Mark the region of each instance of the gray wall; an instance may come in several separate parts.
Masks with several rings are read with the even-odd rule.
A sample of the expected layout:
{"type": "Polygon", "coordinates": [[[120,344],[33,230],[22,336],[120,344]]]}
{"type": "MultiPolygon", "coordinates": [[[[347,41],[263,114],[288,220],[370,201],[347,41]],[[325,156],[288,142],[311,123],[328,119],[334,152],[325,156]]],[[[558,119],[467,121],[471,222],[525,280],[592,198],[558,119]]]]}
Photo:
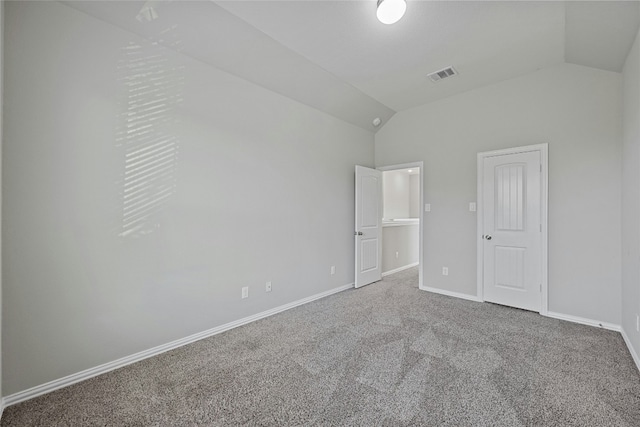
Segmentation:
{"type": "Polygon", "coordinates": [[[640,32],[626,61],[623,73],[623,146],[622,239],[622,327],[637,355],[640,355],[640,334],[636,329],[636,317],[640,312],[640,105],[640,32]]]}
{"type": "Polygon", "coordinates": [[[399,225],[387,226],[383,225],[382,265],[382,273],[419,262],[419,224],[412,224],[410,225],[399,225]],[[396,251],[398,256],[396,258],[396,251]]]}
{"type": "Polygon", "coordinates": [[[3,392],[7,395],[296,300],[353,282],[354,164],[373,166],[373,138],[372,134],[177,53],[159,48],[133,35],[57,3],[6,2],[5,132],[3,168],[4,202],[3,392]],[[126,147],[140,143],[145,134],[142,125],[151,125],[151,136],[180,148],[169,157],[162,183],[150,197],[169,194],[134,228],[124,225],[125,185],[135,168],[125,169],[126,147]],[[138,84],[164,99],[157,123],[144,118],[136,124],[125,116],[136,93],[126,83],[138,84]],[[241,301],[241,286],[250,286],[250,298],[241,301]],[[153,87],[151,78],[163,75],[164,84],[153,87]],[[273,281],[273,292],[264,293],[265,281],[273,281]],[[133,68],[135,58],[144,58],[141,69],[133,68]],[[132,138],[126,125],[138,130],[132,138]],[[336,265],[336,275],[330,276],[331,266],[336,265]]]}
{"type": "Polygon", "coordinates": [[[410,197],[409,218],[419,218],[421,206],[420,205],[420,174],[413,174],[409,176],[410,197]]]}
{"type": "Polygon", "coordinates": [[[431,212],[425,213],[424,234],[424,285],[471,295],[476,295],[476,215],[468,210],[468,202],[476,200],[476,152],[549,142],[549,311],[618,324],[620,323],[621,280],[620,276],[621,150],[621,74],[565,64],[472,91],[396,114],[376,135],[376,166],[424,161],[424,203],[431,203],[431,212]],[[449,266],[449,276],[441,276],[441,266],[449,266]]]}

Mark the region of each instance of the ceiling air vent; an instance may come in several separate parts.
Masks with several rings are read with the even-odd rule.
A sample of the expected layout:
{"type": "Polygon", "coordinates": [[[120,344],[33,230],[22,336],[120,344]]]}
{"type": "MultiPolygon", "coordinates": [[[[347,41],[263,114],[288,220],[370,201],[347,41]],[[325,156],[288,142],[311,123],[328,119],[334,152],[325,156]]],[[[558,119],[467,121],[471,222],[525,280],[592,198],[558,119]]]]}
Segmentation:
{"type": "Polygon", "coordinates": [[[433,82],[437,82],[443,79],[454,76],[458,74],[456,70],[451,66],[441,70],[428,74],[428,76],[433,82]]]}

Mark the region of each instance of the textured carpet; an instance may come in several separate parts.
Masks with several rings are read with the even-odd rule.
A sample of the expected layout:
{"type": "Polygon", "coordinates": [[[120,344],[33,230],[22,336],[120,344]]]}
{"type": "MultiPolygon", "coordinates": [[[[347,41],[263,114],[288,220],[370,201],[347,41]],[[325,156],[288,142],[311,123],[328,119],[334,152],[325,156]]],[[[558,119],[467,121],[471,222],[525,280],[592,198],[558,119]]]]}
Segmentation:
{"type": "Polygon", "coordinates": [[[481,304],[418,291],[416,268],[390,276],[377,283],[358,290],[346,291],[146,360],[6,409],[1,426],[186,426],[199,425],[222,426],[333,426],[640,426],[640,376],[619,333],[546,318],[534,313],[490,304],[481,304]]]}

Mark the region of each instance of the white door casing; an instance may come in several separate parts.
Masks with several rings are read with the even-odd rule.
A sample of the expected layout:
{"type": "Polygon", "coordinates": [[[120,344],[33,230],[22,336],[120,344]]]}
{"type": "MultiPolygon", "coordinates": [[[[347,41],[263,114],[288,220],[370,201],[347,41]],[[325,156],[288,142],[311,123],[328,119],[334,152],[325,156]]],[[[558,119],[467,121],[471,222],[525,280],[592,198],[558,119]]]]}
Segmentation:
{"type": "Polygon", "coordinates": [[[544,313],[547,309],[546,256],[546,165],[547,152],[546,145],[527,147],[478,154],[478,200],[479,204],[478,217],[478,294],[482,300],[544,313]]]}
{"type": "Polygon", "coordinates": [[[355,190],[355,288],[372,283],[381,279],[382,241],[382,171],[359,166],[355,166],[356,181],[355,190]]]}

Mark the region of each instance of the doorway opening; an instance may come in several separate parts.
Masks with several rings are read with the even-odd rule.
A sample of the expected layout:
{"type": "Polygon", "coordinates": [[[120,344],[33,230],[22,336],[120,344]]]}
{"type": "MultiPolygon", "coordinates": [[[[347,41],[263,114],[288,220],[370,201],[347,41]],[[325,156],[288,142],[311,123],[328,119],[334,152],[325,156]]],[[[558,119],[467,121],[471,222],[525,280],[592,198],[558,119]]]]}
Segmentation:
{"type": "Polygon", "coordinates": [[[378,170],[382,171],[382,263],[382,277],[418,266],[419,276],[418,288],[422,288],[423,278],[423,246],[422,242],[423,230],[423,162],[417,162],[404,164],[379,167],[378,170]]]}

